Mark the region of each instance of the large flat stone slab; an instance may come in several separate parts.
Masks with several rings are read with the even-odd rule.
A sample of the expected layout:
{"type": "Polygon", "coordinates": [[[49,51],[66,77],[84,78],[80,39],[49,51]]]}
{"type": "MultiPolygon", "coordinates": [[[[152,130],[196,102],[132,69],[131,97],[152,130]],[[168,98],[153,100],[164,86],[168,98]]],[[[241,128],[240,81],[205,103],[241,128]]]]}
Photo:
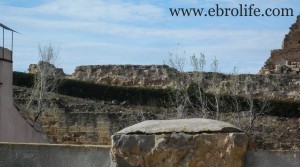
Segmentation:
{"type": "Polygon", "coordinates": [[[124,129],[112,136],[112,140],[111,159],[112,157],[111,167],[173,167],[179,167],[183,166],[188,167],[210,167],[214,166],[223,167],[243,167],[248,143],[248,136],[239,129],[228,123],[213,120],[203,119],[183,119],[179,120],[169,120],[147,121],[140,123],[124,129]]]}
{"type": "Polygon", "coordinates": [[[165,133],[180,132],[188,133],[219,132],[242,132],[242,131],[231,124],[224,122],[209,119],[195,118],[193,119],[189,119],[167,120],[151,120],[142,122],[126,128],[116,133],[117,134],[154,134],[165,133]]]}

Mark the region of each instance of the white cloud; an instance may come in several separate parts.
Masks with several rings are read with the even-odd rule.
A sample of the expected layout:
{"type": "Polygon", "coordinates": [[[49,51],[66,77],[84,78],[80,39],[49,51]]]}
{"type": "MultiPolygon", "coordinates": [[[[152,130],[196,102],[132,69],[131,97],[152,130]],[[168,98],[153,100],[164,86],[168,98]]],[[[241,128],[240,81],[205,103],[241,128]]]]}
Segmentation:
{"type": "Polygon", "coordinates": [[[99,0],[56,0],[51,2],[50,2],[38,7],[37,7],[32,10],[38,12],[36,13],[45,14],[56,15],[60,16],[67,17],[78,20],[83,20],[88,21],[86,20],[97,21],[101,20],[108,21],[128,22],[141,21],[147,22],[152,21],[159,21],[162,17],[163,13],[162,9],[150,4],[135,4],[117,0],[113,1],[99,0]]]}
{"type": "Polygon", "coordinates": [[[32,55],[35,54],[38,43],[52,39],[59,42],[60,46],[63,50],[61,53],[69,72],[77,65],[99,62],[110,63],[132,63],[137,64],[154,63],[161,63],[167,55],[168,50],[174,48],[178,42],[184,45],[188,51],[197,53],[202,52],[207,53],[210,57],[219,56],[224,61],[228,60],[222,69],[226,71],[235,64],[244,65],[239,69],[249,69],[251,73],[259,68],[269,55],[269,50],[279,48],[282,40],[286,31],[281,29],[272,30],[267,28],[257,29],[254,24],[261,25],[268,24],[268,22],[262,23],[255,18],[250,18],[246,21],[254,21],[247,23],[244,19],[240,24],[246,24],[238,27],[235,25],[224,26],[225,23],[221,23],[222,19],[210,23],[209,26],[203,26],[203,20],[174,18],[167,17],[165,9],[160,5],[153,5],[150,1],[147,3],[136,3],[132,1],[123,1],[117,0],[113,1],[95,0],[54,0],[39,6],[25,8],[0,5],[0,7],[5,14],[0,16],[0,20],[9,23],[23,34],[16,42],[18,46],[15,53],[17,57],[17,65],[21,65],[16,69],[26,69],[28,62],[34,63],[37,59],[32,55]],[[253,59],[257,60],[258,64],[252,63],[253,59]]]}

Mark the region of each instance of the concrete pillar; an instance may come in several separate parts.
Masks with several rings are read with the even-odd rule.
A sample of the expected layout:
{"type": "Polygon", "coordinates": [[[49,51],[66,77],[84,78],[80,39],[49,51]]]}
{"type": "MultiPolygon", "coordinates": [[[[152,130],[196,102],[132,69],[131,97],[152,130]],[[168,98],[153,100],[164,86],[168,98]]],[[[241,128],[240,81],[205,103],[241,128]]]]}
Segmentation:
{"type": "Polygon", "coordinates": [[[20,115],[19,111],[15,108],[13,100],[13,71],[12,52],[5,48],[0,47],[0,82],[3,84],[0,88],[0,142],[11,142],[34,143],[49,143],[48,137],[44,134],[39,132],[34,129],[33,125],[31,125],[20,115]]]}

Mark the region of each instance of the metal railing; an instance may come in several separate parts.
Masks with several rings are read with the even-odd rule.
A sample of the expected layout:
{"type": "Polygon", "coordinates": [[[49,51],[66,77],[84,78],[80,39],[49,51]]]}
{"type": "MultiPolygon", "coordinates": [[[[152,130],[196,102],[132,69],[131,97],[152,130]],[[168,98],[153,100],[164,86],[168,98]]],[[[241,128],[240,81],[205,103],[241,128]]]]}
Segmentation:
{"type": "Polygon", "coordinates": [[[11,53],[11,60],[9,61],[12,61],[13,49],[13,37],[14,33],[19,33],[20,35],[20,33],[6,26],[1,23],[0,24],[0,28],[1,26],[3,30],[2,33],[3,31],[2,42],[2,46],[3,44],[2,49],[2,57],[1,55],[0,59],[5,60],[5,54],[4,56],[5,50],[5,30],[11,31],[11,40],[12,38],[11,43],[11,49],[10,47],[11,53]]]}

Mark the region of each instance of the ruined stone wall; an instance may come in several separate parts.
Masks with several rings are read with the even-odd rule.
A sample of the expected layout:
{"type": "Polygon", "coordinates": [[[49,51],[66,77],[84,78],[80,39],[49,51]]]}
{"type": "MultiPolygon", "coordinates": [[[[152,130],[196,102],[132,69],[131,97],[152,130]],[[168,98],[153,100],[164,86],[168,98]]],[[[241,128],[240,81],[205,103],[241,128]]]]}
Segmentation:
{"type": "Polygon", "coordinates": [[[64,109],[56,109],[56,112],[50,111],[45,111],[39,119],[42,125],[42,129],[58,143],[75,144],[79,144],[106,145],[111,143],[110,137],[116,132],[125,127],[130,125],[131,122],[126,119],[132,115],[130,115],[123,117],[122,114],[114,113],[109,113],[93,111],[89,112],[85,110],[81,112],[71,111],[67,111],[64,109]]]}
{"type": "Polygon", "coordinates": [[[54,65],[47,62],[43,62],[42,61],[38,62],[38,64],[30,64],[28,68],[29,73],[34,74],[38,73],[41,67],[42,66],[46,66],[43,68],[48,69],[49,72],[53,73],[53,75],[56,75],[61,77],[65,77],[66,75],[63,70],[62,68],[56,68],[54,65]]]}
{"type": "MultiPolygon", "coordinates": [[[[178,115],[177,111],[168,108],[160,107],[125,105],[116,105],[111,102],[105,101],[98,101],[83,99],[60,95],[55,95],[55,97],[49,98],[46,108],[37,121],[41,124],[41,128],[58,143],[62,144],[111,144],[110,136],[124,128],[139,122],[146,120],[176,119],[178,115]]],[[[272,149],[295,150],[300,148],[300,144],[297,140],[299,125],[298,118],[285,118],[270,116],[265,117],[259,117],[255,123],[254,134],[257,134],[257,140],[258,142],[256,147],[270,150],[272,149]]],[[[27,104],[28,96],[24,91],[27,88],[18,88],[15,92],[15,101],[22,105],[27,104]]],[[[227,122],[236,123],[236,118],[233,113],[222,113],[222,118],[227,122]]],[[[241,112],[243,116],[240,121],[241,121],[243,129],[247,129],[248,121],[247,112],[241,112]]],[[[186,118],[202,116],[199,111],[189,110],[186,114],[186,118]]],[[[33,106],[26,111],[32,118],[36,112],[36,101],[33,101],[33,106]]],[[[295,92],[295,95],[299,96],[299,92],[295,92]]],[[[263,90],[260,92],[268,92],[263,90]]]]}
{"type": "MultiPolygon", "coordinates": [[[[54,73],[69,79],[73,79],[91,82],[104,84],[108,84],[122,86],[150,87],[162,88],[169,87],[173,85],[172,77],[178,73],[176,70],[165,65],[100,65],[80,66],[76,67],[75,72],[71,75],[66,75],[61,68],[57,68],[53,65],[49,64],[50,68],[53,69],[54,73]]],[[[28,73],[34,74],[39,71],[40,62],[39,64],[31,64],[28,69],[28,73]]]]}
{"type": "Polygon", "coordinates": [[[286,61],[286,63],[284,65],[280,64],[276,64],[274,70],[269,70],[269,69],[264,67],[262,70],[263,73],[266,74],[300,74],[300,62],[292,62],[286,61]]]}
{"type": "MultiPolygon", "coordinates": [[[[82,108],[82,112],[71,111],[67,111],[64,109],[55,109],[54,108],[55,112],[51,111],[47,111],[43,113],[39,119],[40,124],[41,123],[43,131],[47,133],[51,137],[58,143],[73,144],[107,145],[111,144],[111,135],[120,130],[137,122],[134,117],[139,117],[134,113],[122,113],[116,110],[111,113],[92,111],[89,112],[82,108]]],[[[30,113],[33,114],[32,110],[30,113]]]]}
{"type": "Polygon", "coordinates": [[[298,49],[284,49],[272,50],[271,52],[271,56],[266,62],[265,68],[268,69],[275,69],[276,65],[285,65],[286,63],[286,61],[291,62],[300,62],[300,48],[298,49]]]}
{"type": "Polygon", "coordinates": [[[76,67],[75,72],[68,78],[81,80],[86,81],[90,81],[96,83],[108,84],[124,86],[152,87],[167,87],[172,85],[171,76],[174,73],[176,73],[176,70],[169,67],[165,65],[97,65],[93,66],[82,66],[76,67]]]}
{"type": "MultiPolygon", "coordinates": [[[[102,144],[106,145],[111,143],[110,137],[116,132],[124,128],[142,120],[137,113],[138,109],[127,107],[129,106],[114,105],[108,102],[100,101],[94,101],[65,96],[60,95],[56,96],[50,93],[46,96],[48,97],[44,102],[46,107],[44,109],[38,120],[41,126],[41,129],[49,135],[56,143],[73,144],[90,144],[97,145],[102,144]]],[[[26,108],[30,90],[23,88],[17,88],[16,86],[14,93],[14,98],[17,103],[19,103],[32,119],[36,113],[37,102],[33,101],[32,105],[28,108],[26,108]]],[[[151,115],[147,118],[149,119],[151,115]]]]}
{"type": "Polygon", "coordinates": [[[284,39],[282,48],[285,49],[299,49],[300,47],[300,15],[298,15],[297,18],[296,22],[290,27],[290,31],[285,37],[285,39],[284,39]]]}
{"type": "Polygon", "coordinates": [[[276,65],[280,65],[281,66],[286,64],[286,61],[291,62],[300,62],[300,14],[297,18],[296,23],[295,23],[290,27],[290,31],[285,37],[283,41],[282,48],[282,49],[273,50],[272,49],[270,58],[266,61],[264,67],[258,72],[261,74],[269,74],[274,73],[275,68],[276,70],[276,65]]]}
{"type": "Polygon", "coordinates": [[[55,139],[55,141],[59,143],[84,144],[110,144],[111,126],[108,114],[102,113],[65,113],[60,111],[55,113],[49,112],[45,113],[41,116],[42,124],[42,129],[55,139]]]}
{"type": "MultiPolygon", "coordinates": [[[[176,83],[174,79],[174,75],[181,75],[182,78],[185,78],[186,85],[190,84],[194,78],[200,79],[196,77],[200,74],[193,72],[179,73],[173,69],[168,67],[160,66],[162,72],[165,70],[164,77],[160,77],[156,78],[151,73],[150,77],[144,73],[139,75],[140,79],[149,81],[148,84],[137,84],[140,82],[134,82],[127,78],[127,75],[131,74],[136,70],[131,70],[133,68],[138,69],[146,66],[136,66],[132,65],[132,67],[125,70],[123,65],[108,65],[106,66],[95,66],[94,68],[90,68],[93,66],[85,66],[88,68],[82,68],[85,70],[76,70],[79,71],[75,73],[69,78],[99,83],[104,84],[133,86],[139,86],[157,88],[176,87],[176,83]],[[119,74],[117,71],[109,71],[113,69],[119,69],[119,74]],[[107,71],[107,76],[104,75],[107,71]],[[101,72],[98,74],[99,70],[101,72]],[[101,76],[106,76],[104,77],[99,77],[101,76]]],[[[271,75],[267,76],[263,75],[250,75],[242,74],[238,76],[239,80],[239,84],[238,90],[240,95],[243,95],[244,85],[245,76],[250,76],[254,91],[252,93],[258,96],[264,96],[279,99],[290,99],[299,100],[300,98],[299,90],[300,80],[300,75],[296,72],[292,71],[298,70],[298,66],[294,67],[294,65],[289,66],[285,74],[283,69],[279,72],[275,72],[276,66],[274,64],[274,69],[270,70],[264,67],[261,71],[261,74],[280,74],[278,75],[271,75]]],[[[205,91],[209,92],[213,82],[220,88],[222,93],[227,93],[230,89],[230,83],[233,76],[220,73],[216,74],[218,79],[213,79],[215,74],[211,72],[203,72],[201,75],[203,79],[202,85],[205,91]]],[[[276,50],[273,54],[280,55],[285,51],[281,50],[276,50]]],[[[297,53],[291,50],[290,55],[297,56],[297,53]]],[[[280,65],[287,63],[281,59],[280,65]]],[[[296,63],[300,62],[300,61],[296,62],[293,61],[289,64],[296,63]]],[[[154,69],[155,65],[150,67],[154,69]]],[[[153,71],[159,71],[158,69],[153,71]]]]}

